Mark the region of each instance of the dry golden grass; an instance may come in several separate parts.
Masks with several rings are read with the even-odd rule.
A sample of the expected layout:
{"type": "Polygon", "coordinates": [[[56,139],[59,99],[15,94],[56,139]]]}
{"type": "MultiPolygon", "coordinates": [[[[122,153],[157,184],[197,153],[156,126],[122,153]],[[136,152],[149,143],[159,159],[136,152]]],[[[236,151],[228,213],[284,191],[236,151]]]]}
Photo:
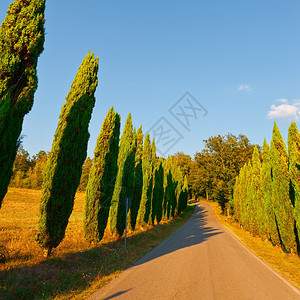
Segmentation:
{"type": "Polygon", "coordinates": [[[14,188],[10,188],[4,200],[0,213],[0,245],[4,245],[8,253],[8,258],[6,264],[0,264],[0,299],[83,299],[115,277],[124,269],[164,239],[185,222],[191,215],[194,207],[190,206],[181,216],[163,224],[153,227],[149,227],[144,231],[129,232],[127,252],[124,248],[124,239],[116,239],[106,236],[100,243],[92,245],[84,239],[82,226],[84,197],[84,193],[76,193],[74,208],[70,218],[65,237],[61,244],[53,252],[51,258],[45,259],[41,250],[34,240],[38,227],[39,204],[42,195],[41,191],[14,188]]]}
{"type": "Polygon", "coordinates": [[[200,200],[207,203],[209,203],[212,207],[214,212],[217,218],[220,222],[223,225],[251,251],[262,260],[270,266],[285,278],[299,289],[300,289],[300,259],[298,255],[294,254],[290,254],[284,253],[280,247],[275,247],[268,241],[264,241],[259,237],[255,237],[251,235],[248,231],[241,229],[238,223],[227,217],[221,214],[221,209],[217,203],[212,202],[208,202],[205,200],[200,200]]]}

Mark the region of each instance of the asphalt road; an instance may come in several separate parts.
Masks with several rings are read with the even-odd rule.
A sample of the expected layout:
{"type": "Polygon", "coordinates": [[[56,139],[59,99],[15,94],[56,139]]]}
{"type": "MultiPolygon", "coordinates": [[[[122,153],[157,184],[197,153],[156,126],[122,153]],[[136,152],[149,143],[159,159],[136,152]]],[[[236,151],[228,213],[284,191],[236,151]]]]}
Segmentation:
{"type": "Polygon", "coordinates": [[[249,251],[224,228],[216,219],[210,206],[205,203],[199,203],[196,208],[195,212],[188,222],[162,243],[126,270],[118,277],[113,280],[107,285],[92,295],[91,299],[197,299],[265,299],[279,300],[300,299],[300,292],[269,267],[263,263],[249,251]]]}

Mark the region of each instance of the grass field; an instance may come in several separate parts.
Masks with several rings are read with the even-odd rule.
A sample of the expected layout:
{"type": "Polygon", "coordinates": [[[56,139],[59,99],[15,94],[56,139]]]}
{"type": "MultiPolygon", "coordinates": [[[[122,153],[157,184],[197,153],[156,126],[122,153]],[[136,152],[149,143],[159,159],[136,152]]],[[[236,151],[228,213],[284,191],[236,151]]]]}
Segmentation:
{"type": "Polygon", "coordinates": [[[166,223],[153,227],[149,227],[143,231],[129,232],[126,251],[124,248],[124,238],[117,240],[106,236],[100,243],[92,245],[85,241],[82,228],[84,193],[76,193],[74,208],[67,227],[65,239],[53,252],[51,258],[45,259],[42,251],[34,240],[37,231],[39,204],[41,197],[41,191],[14,188],[10,188],[4,200],[0,213],[0,245],[4,246],[8,255],[6,264],[0,264],[0,299],[83,299],[115,277],[124,269],[146,253],[186,222],[193,212],[194,206],[188,206],[187,210],[180,216],[166,223]]]}
{"type": "Polygon", "coordinates": [[[275,247],[268,241],[263,241],[260,237],[256,237],[252,236],[249,232],[244,230],[240,228],[239,224],[231,219],[221,214],[221,209],[217,203],[209,202],[203,200],[201,201],[206,202],[211,205],[216,216],[219,221],[223,225],[251,251],[262,260],[265,262],[300,290],[300,259],[298,255],[294,254],[290,254],[284,253],[280,247],[275,247]]]}

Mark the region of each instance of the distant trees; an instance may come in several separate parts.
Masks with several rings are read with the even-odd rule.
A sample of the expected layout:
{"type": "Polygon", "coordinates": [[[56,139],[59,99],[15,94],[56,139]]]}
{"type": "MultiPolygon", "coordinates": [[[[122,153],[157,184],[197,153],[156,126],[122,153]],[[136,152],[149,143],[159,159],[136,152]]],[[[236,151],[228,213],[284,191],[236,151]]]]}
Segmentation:
{"type": "Polygon", "coordinates": [[[299,251],[299,239],[297,223],[299,219],[298,197],[299,167],[299,133],[295,123],[292,123],[289,129],[288,145],[289,152],[286,147],[276,123],[274,123],[273,134],[270,149],[265,140],[261,156],[255,148],[251,163],[245,164],[236,180],[233,197],[234,213],[235,218],[248,230],[254,235],[258,235],[264,238],[268,238],[274,245],[280,245],[287,252],[295,252],[299,251]]]}
{"type": "Polygon", "coordinates": [[[87,149],[87,143],[89,138],[88,127],[95,102],[94,94],[98,81],[97,75],[98,69],[98,58],[95,59],[93,54],[88,53],[84,59],[76,75],[66,99],[66,103],[63,105],[58,126],[56,130],[51,152],[49,154],[46,167],[45,178],[43,184],[43,194],[40,207],[39,231],[37,235],[36,240],[45,251],[45,255],[49,255],[52,249],[58,246],[61,241],[64,237],[69,217],[72,211],[76,191],[79,184],[83,164],[86,157],[87,149]]]}
{"type": "Polygon", "coordinates": [[[236,136],[230,133],[224,136],[219,135],[205,140],[204,139],[205,147],[202,151],[195,154],[195,159],[196,167],[191,164],[190,170],[190,181],[192,184],[191,188],[197,197],[205,197],[219,203],[223,211],[225,211],[226,205],[232,196],[233,187],[235,183],[235,179],[238,174],[240,169],[246,162],[250,160],[254,149],[254,145],[252,145],[247,137],[243,135],[236,136]]]}
{"type": "Polygon", "coordinates": [[[38,58],[43,50],[44,40],[44,21],[45,0],[16,0],[10,5],[6,16],[0,28],[0,208],[10,181],[13,165],[19,145],[19,138],[21,133],[24,116],[30,111],[33,105],[34,94],[37,88],[37,74],[36,70],[38,58]]]}

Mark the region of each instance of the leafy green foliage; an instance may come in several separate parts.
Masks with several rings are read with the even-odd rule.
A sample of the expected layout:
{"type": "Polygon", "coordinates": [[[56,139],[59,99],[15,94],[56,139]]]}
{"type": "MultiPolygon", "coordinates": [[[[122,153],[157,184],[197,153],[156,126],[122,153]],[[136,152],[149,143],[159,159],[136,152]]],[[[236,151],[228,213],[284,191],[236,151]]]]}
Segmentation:
{"type": "Polygon", "coordinates": [[[237,137],[231,134],[223,136],[210,137],[208,140],[204,140],[205,146],[204,150],[195,154],[195,161],[197,165],[197,169],[192,172],[194,177],[193,181],[194,187],[192,188],[195,192],[197,196],[202,196],[215,201],[218,201],[224,213],[227,202],[228,202],[231,197],[236,176],[239,174],[239,171],[244,164],[251,159],[254,147],[246,136],[240,135],[237,137]]]}
{"type": "Polygon", "coordinates": [[[296,148],[300,140],[298,131],[294,124],[291,125],[289,131],[289,157],[285,145],[276,123],[274,123],[273,134],[270,149],[265,139],[264,143],[261,158],[257,149],[255,147],[252,158],[252,163],[245,164],[242,168],[234,186],[233,202],[234,208],[234,215],[244,228],[250,231],[254,235],[258,235],[263,238],[267,237],[275,245],[281,245],[284,250],[288,252],[297,252],[297,243],[299,249],[299,241],[297,233],[297,212],[294,208],[298,194],[298,184],[299,178],[297,163],[298,154],[296,148]]]}
{"type": "Polygon", "coordinates": [[[89,138],[88,127],[95,102],[94,93],[96,89],[98,81],[97,75],[98,69],[98,58],[95,59],[93,54],[88,53],[84,59],[76,75],[66,99],[66,103],[63,105],[58,125],[53,142],[51,151],[48,158],[43,185],[43,195],[41,201],[40,210],[39,231],[36,238],[41,247],[49,254],[52,248],[57,247],[64,237],[66,228],[73,206],[75,194],[80,181],[82,166],[86,157],[87,149],[87,143],[89,138]]]}
{"type": "Polygon", "coordinates": [[[36,70],[38,58],[43,49],[44,41],[44,21],[45,0],[15,0],[9,7],[9,9],[0,29],[0,208],[7,189],[11,175],[13,165],[19,145],[19,137],[21,133],[24,116],[31,110],[33,104],[34,94],[37,88],[37,74],[36,70]]]}
{"type": "Polygon", "coordinates": [[[117,163],[119,146],[120,124],[120,117],[111,107],[102,125],[101,131],[98,137],[95,149],[93,164],[91,169],[85,197],[85,204],[83,225],[84,224],[84,236],[90,241],[99,241],[102,239],[107,223],[112,196],[113,196],[115,180],[117,175],[117,163]]]}

